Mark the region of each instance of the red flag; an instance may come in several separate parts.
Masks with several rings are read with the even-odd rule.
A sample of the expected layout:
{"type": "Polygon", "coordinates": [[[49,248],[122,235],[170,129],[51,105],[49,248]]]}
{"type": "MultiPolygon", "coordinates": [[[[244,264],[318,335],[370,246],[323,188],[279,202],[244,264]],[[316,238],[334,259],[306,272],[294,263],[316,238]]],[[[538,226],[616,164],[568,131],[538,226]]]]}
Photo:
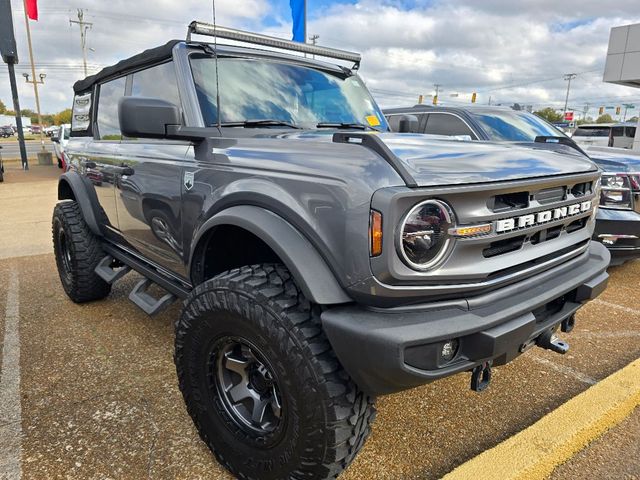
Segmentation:
{"type": "Polygon", "coordinates": [[[25,0],[25,5],[28,18],[38,21],[38,15],[37,0],[25,0]]]}

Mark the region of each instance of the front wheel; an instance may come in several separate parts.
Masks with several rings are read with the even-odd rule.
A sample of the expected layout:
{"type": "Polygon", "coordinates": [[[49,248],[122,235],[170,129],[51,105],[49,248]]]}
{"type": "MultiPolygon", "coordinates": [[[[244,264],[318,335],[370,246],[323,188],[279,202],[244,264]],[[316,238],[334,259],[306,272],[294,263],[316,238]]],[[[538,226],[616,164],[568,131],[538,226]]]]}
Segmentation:
{"type": "Polygon", "coordinates": [[[54,251],[60,279],[66,293],[74,302],[79,303],[105,298],[110,292],[111,286],[95,273],[95,268],[105,255],[99,238],[94,235],[85,221],[79,205],[74,201],[65,201],[57,204],[54,209],[52,224],[54,251]]]}
{"type": "Polygon", "coordinates": [[[359,390],[340,365],[321,327],[318,308],[307,301],[299,291],[287,270],[279,265],[256,265],[226,272],[198,286],[188,298],[176,327],[175,361],[181,390],[189,412],[202,438],[224,466],[239,478],[254,479],[304,478],[309,479],[335,478],[353,459],[366,440],[375,414],[373,399],[359,390]]]}

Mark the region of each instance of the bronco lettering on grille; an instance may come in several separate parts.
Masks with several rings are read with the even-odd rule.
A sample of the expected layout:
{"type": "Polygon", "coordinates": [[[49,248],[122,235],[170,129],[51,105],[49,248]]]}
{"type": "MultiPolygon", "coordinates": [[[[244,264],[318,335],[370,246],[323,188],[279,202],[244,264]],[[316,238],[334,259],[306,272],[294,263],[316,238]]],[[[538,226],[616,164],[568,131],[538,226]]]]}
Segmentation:
{"type": "Polygon", "coordinates": [[[592,201],[584,201],[584,202],[525,215],[506,219],[497,220],[495,224],[495,232],[499,233],[519,228],[531,227],[554,220],[558,220],[592,210],[592,201]]]}

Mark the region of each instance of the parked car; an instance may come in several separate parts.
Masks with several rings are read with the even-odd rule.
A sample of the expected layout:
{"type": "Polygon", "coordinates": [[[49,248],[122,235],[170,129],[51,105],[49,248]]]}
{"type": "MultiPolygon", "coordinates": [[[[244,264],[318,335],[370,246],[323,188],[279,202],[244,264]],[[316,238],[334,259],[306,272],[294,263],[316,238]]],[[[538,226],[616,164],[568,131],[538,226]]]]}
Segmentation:
{"type": "Polygon", "coordinates": [[[59,130],[59,126],[55,125],[47,127],[44,130],[44,134],[48,137],[54,138],[57,135],[59,130]]]}
{"type": "Polygon", "coordinates": [[[57,134],[52,138],[53,145],[55,154],[58,161],[58,167],[66,171],[66,161],[64,153],[64,150],[68,142],[71,128],[71,124],[63,124],[56,128],[58,128],[57,134]]]}
{"type": "Polygon", "coordinates": [[[75,83],[71,135],[65,150],[71,169],[61,176],[53,219],[54,252],[62,286],[71,300],[79,303],[108,297],[112,284],[132,269],[144,276],[128,297],[148,314],[158,313],[178,298],[185,300],[176,328],[174,357],[181,391],[199,434],[223,465],[239,478],[335,478],[354,459],[370,432],[376,395],[397,392],[461,372],[471,372],[471,389],[481,391],[490,383],[492,367],[505,364],[535,345],[563,354],[569,348],[555,333],[573,329],[576,310],[606,288],[609,253],[603,245],[592,241],[600,171],[587,157],[519,146],[465,142],[388,132],[386,119],[357,74],[361,55],[193,22],[186,42],[175,40],[127,59],[75,83]],[[191,39],[191,33],[219,37],[211,44],[191,39]],[[149,292],[154,283],[168,292],[158,299],[149,292]],[[346,66],[318,60],[311,55],[350,63],[346,66]]]}
{"type": "Polygon", "coordinates": [[[578,127],[574,132],[572,137],[575,142],[584,147],[593,146],[613,147],[630,149],[633,145],[633,141],[636,133],[637,123],[633,122],[626,123],[594,124],[585,124],[578,127]]]}
{"type": "Polygon", "coordinates": [[[4,138],[8,138],[13,136],[14,135],[12,126],[0,126],[0,137],[4,138]]]}
{"type": "Polygon", "coordinates": [[[438,107],[419,105],[411,107],[388,109],[384,111],[392,130],[400,130],[399,122],[408,115],[418,118],[408,130],[417,132],[444,135],[458,135],[474,140],[533,144],[537,148],[563,149],[567,153],[588,155],[603,171],[602,187],[595,231],[594,240],[604,243],[612,253],[612,265],[620,264],[627,260],[640,257],[640,187],[637,180],[640,166],[632,156],[613,153],[603,153],[602,149],[577,150],[573,141],[546,121],[530,113],[505,107],[474,106],[438,107]]]}
{"type": "Polygon", "coordinates": [[[32,134],[40,134],[42,130],[42,127],[39,125],[32,125],[30,128],[32,134]]]}

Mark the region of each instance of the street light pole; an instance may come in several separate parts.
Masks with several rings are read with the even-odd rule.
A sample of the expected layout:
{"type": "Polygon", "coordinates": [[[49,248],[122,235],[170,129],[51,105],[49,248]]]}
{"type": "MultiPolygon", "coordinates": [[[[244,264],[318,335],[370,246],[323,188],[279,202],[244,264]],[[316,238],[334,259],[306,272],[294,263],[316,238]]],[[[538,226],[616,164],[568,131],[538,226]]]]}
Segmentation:
{"type": "Polygon", "coordinates": [[[568,80],[568,83],[566,95],[564,108],[563,115],[566,113],[568,105],[569,94],[570,90],[571,80],[577,77],[577,74],[573,73],[569,73],[571,74],[565,74],[564,76],[564,80],[568,80]]]}

